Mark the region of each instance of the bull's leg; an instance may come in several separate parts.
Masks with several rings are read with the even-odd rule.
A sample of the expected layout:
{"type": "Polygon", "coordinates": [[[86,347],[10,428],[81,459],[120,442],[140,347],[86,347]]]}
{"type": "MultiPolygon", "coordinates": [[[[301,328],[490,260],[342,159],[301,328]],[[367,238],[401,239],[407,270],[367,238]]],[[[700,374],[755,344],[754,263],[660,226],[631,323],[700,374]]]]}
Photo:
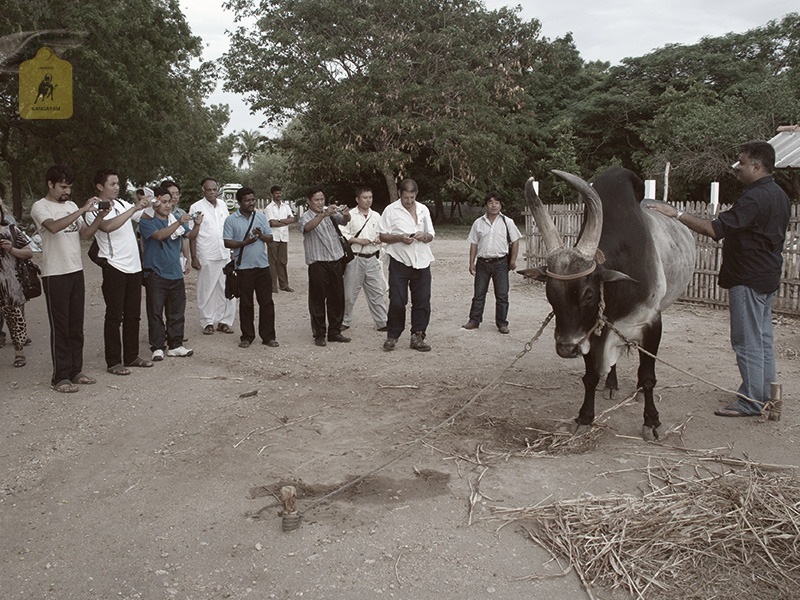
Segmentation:
{"type": "Polygon", "coordinates": [[[616,369],[616,365],[612,365],[612,366],[606,378],[605,384],[605,388],[607,396],[610,400],[614,398],[615,392],[619,390],[616,369]]]}
{"type": "Polygon", "coordinates": [[[582,380],[584,384],[585,391],[584,400],[578,416],[575,420],[577,427],[575,433],[581,433],[587,429],[593,423],[595,416],[595,397],[596,387],[599,381],[600,377],[595,367],[592,353],[584,354],[585,370],[585,374],[582,380]]]}
{"type": "MultiPolygon", "coordinates": [[[[639,351],[640,362],[639,366],[637,387],[642,389],[644,397],[644,420],[642,435],[645,440],[652,441],[661,437],[663,430],[655,404],[653,390],[656,384],[655,359],[639,351]]],[[[661,318],[643,331],[642,347],[650,353],[656,355],[659,347],[662,330],[661,318]]]]}

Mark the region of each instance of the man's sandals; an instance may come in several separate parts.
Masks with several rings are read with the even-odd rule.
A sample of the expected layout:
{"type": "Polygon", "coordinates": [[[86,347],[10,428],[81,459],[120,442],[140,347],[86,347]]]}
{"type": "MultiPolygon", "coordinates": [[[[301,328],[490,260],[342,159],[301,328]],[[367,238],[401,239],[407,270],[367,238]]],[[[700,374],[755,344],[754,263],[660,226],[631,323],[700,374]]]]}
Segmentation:
{"type": "Polygon", "coordinates": [[[148,368],[153,366],[153,362],[137,357],[133,361],[123,364],[118,364],[107,368],[107,372],[111,374],[123,376],[131,373],[128,367],[133,367],[148,368]]]}

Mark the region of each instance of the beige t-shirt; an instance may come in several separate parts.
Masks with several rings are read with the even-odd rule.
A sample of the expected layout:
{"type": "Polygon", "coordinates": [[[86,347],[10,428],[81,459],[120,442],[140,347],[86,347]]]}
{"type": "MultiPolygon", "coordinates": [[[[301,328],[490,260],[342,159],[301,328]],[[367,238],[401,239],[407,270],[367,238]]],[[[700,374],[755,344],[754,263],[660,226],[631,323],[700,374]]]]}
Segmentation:
{"type": "Polygon", "coordinates": [[[76,212],[80,209],[73,201],[67,201],[63,203],[51,201],[43,198],[33,204],[31,211],[31,216],[42,239],[43,255],[43,277],[67,274],[83,270],[80,242],[80,235],[81,219],[79,218],[67,227],[55,234],[49,232],[41,223],[49,219],[57,220],[76,212]]]}

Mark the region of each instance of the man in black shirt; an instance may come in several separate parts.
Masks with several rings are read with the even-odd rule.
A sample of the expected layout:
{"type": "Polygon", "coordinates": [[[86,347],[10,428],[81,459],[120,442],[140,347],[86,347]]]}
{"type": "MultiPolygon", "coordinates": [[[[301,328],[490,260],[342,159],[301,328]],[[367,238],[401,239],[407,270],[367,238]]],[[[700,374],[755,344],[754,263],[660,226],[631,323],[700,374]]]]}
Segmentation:
{"type": "Polygon", "coordinates": [[[668,205],[652,205],[648,207],[676,219],[694,231],[717,240],[724,238],[723,261],[719,276],[719,286],[729,290],[731,340],[742,380],[735,403],[714,412],[719,416],[759,416],[770,397],[770,385],[776,378],[772,322],[772,303],[780,281],[784,240],[790,216],[790,202],[787,195],[774,181],[771,175],[775,161],[775,150],[768,142],[749,142],[743,146],[738,163],[734,166],[738,179],[746,186],[735,204],[712,221],[688,215],[668,205]]]}

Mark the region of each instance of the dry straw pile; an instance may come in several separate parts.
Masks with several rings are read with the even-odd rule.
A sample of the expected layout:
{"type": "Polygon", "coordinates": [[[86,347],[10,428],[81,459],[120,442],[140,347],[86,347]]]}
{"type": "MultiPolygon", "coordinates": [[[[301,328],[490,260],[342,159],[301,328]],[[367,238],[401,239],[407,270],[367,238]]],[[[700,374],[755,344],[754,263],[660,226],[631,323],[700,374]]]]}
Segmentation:
{"type": "Polygon", "coordinates": [[[527,508],[495,509],[496,516],[508,522],[532,520],[536,526],[529,533],[534,541],[550,552],[557,562],[568,561],[563,571],[576,570],[590,598],[594,598],[591,588],[626,589],[638,599],[795,599],[800,597],[800,483],[793,476],[769,475],[752,466],[739,472],[714,473],[708,470],[703,478],[697,465],[689,477],[681,477],[678,469],[647,468],[651,491],[642,497],[608,496],[563,501],[527,508]]]}

